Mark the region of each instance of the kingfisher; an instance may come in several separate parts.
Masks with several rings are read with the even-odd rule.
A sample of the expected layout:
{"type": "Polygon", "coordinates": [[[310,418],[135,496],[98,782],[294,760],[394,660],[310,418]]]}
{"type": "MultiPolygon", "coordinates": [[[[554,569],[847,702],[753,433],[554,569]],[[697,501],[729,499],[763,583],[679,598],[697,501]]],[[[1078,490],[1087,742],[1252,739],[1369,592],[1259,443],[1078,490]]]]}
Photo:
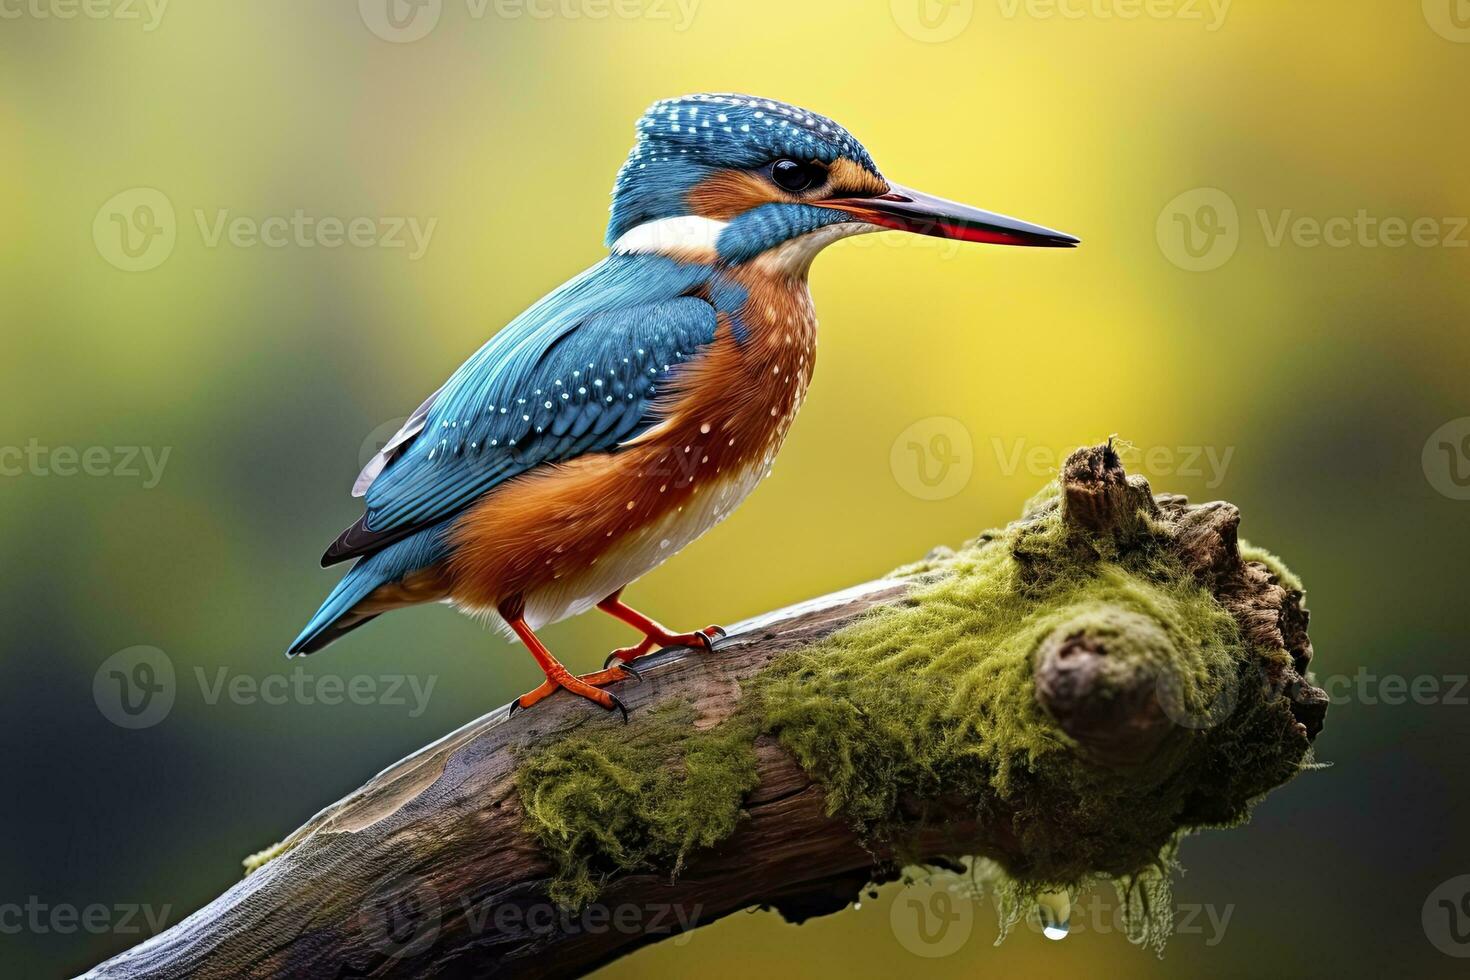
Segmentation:
{"type": "Polygon", "coordinates": [[[636,123],[636,142],[615,180],[606,239],[610,255],[555,289],[497,332],[420,405],[361,472],[353,488],[365,512],[325,550],[322,566],[356,560],[288,650],[288,656],[311,654],[389,610],[446,601],[525,645],[545,675],[545,683],[511,703],[512,714],[562,690],[628,716],[609,684],[639,676],[632,662],[656,648],[711,649],[724,630],[673,631],[624,602],[622,591],[727,517],[767,475],[807,391],[816,355],[817,323],[807,281],[812,260],[824,247],[849,236],[890,229],[968,242],[1072,248],[1079,240],[1058,231],[917,192],[886,180],[863,145],[832,119],[777,101],[737,94],[698,94],[658,101],[636,123]],[[630,626],[642,639],[609,655],[601,671],[575,676],[546,648],[537,630],[595,607],[630,626]]]}

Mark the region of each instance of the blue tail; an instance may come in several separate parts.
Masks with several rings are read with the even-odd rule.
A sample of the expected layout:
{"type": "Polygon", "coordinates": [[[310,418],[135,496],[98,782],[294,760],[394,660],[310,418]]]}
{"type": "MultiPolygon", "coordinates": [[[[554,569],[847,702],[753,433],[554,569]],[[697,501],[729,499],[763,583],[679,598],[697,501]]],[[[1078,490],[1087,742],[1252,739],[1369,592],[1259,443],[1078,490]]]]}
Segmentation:
{"type": "Polygon", "coordinates": [[[376,614],[353,614],[354,608],[381,586],[401,579],[409,573],[434,565],[448,557],[448,547],[441,541],[450,522],[446,521],[422,530],[358,561],[341,580],[287,651],[288,656],[312,654],[349,632],[376,618],[376,614]]]}

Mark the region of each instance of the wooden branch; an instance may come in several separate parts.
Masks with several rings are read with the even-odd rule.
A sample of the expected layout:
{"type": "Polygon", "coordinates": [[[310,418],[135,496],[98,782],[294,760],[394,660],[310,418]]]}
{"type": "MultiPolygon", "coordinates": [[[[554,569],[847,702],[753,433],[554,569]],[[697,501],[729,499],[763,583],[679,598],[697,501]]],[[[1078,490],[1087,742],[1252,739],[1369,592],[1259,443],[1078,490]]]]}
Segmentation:
{"type": "MultiPolygon", "coordinates": [[[[586,726],[621,725],[575,698],[556,697],[510,720],[501,708],[395,764],[353,794],[324,810],[279,845],[280,853],[193,916],[88,974],[100,978],[577,976],[644,945],[752,906],[774,907],[793,922],[842,909],[869,883],[893,877],[893,871],[843,817],[828,814],[823,789],[768,735],[756,742],[758,787],[744,801],[748,817],[723,844],[695,853],[677,875],[646,873],[614,875],[594,902],[576,913],[563,911],[545,896],[554,868],[526,831],[516,784],[517,752],[586,726]]],[[[1172,521],[1184,561],[1258,638],[1292,653],[1290,677],[1276,676],[1307,738],[1319,731],[1326,698],[1304,680],[1310,652],[1299,594],[1281,586],[1263,566],[1239,559],[1234,533],[1238,516],[1230,505],[1191,507],[1181,497],[1153,497],[1144,483],[1126,480],[1110,447],[1099,447],[1068,462],[1060,506],[1075,527],[1093,535],[1133,535],[1149,519],[1172,521]]],[[[634,720],[671,699],[688,698],[704,726],[730,716],[750,679],[782,654],[807,648],[876,607],[903,605],[927,578],[911,575],[880,580],[741,624],[713,653],[665,652],[639,665],[644,679],[617,687],[634,720]]],[[[1152,755],[1179,730],[1150,687],[1113,677],[1105,642],[1061,630],[1035,655],[1036,699],[1097,766],[1126,768],[1152,755]]],[[[945,820],[924,822],[904,856],[943,864],[958,855],[984,854],[1004,863],[1025,861],[1016,830],[1004,812],[979,815],[972,804],[924,800],[926,815],[949,805],[945,820]]]]}

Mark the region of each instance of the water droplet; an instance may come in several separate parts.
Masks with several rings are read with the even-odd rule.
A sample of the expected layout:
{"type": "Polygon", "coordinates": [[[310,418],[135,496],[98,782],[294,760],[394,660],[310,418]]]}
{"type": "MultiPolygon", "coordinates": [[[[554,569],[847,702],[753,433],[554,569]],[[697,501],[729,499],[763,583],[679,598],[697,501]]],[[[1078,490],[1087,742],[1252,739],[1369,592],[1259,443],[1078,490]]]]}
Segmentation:
{"type": "Polygon", "coordinates": [[[1066,892],[1055,892],[1038,896],[1038,912],[1042,927],[1043,934],[1048,940],[1059,941],[1066,938],[1069,933],[1070,907],[1070,895],[1066,892]]]}

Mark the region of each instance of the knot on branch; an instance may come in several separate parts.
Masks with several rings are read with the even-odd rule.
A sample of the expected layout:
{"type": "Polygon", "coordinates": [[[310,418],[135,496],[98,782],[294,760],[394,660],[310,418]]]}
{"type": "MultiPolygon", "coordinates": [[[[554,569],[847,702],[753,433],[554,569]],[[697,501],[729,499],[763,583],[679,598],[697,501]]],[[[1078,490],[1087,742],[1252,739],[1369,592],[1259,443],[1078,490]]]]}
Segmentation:
{"type": "Polygon", "coordinates": [[[1168,635],[1146,616],[1116,610],[1109,616],[1113,630],[1099,631],[1091,620],[1085,623],[1069,623],[1052,632],[1037,650],[1035,674],[1036,697],[1062,729],[1100,761],[1116,767],[1145,763],[1174,725],[1157,698],[1157,675],[1141,665],[1173,662],[1178,655],[1168,635]],[[1111,655],[1119,642],[1152,647],[1144,656],[1128,658],[1111,655]]]}
{"type": "Polygon", "coordinates": [[[1119,455],[1110,440],[1107,444],[1077,450],[1065,461],[1061,476],[1064,516],[1069,525],[1085,533],[1104,538],[1125,539],[1142,531],[1145,517],[1156,514],[1158,510],[1147,482],[1141,477],[1130,478],[1125,472],[1119,455]]]}
{"type": "Polygon", "coordinates": [[[1077,450],[1066,460],[1060,480],[1061,514],[1071,534],[1087,542],[1106,541],[1118,548],[1091,553],[1124,563],[1150,561],[1157,552],[1171,557],[1230,614],[1246,649],[1255,652],[1233,676],[1223,678],[1202,707],[1185,704],[1186,669],[1169,645],[1173,641],[1146,617],[1113,611],[1114,628],[1102,636],[1093,625],[1060,627],[1037,648],[1034,671],[1037,700],[1062,729],[1099,762],[1117,767],[1145,763],[1174,730],[1194,731],[1223,723],[1229,712],[1248,700],[1245,689],[1256,685],[1266,699],[1285,699],[1298,733],[1311,741],[1323,728],[1328,696],[1307,679],[1312,653],[1301,586],[1271,554],[1243,546],[1239,538],[1240,511],[1223,500],[1193,506],[1183,495],[1153,495],[1146,479],[1127,476],[1111,443],[1077,450]],[[1118,644],[1127,641],[1130,656],[1118,657],[1118,644]]]}

